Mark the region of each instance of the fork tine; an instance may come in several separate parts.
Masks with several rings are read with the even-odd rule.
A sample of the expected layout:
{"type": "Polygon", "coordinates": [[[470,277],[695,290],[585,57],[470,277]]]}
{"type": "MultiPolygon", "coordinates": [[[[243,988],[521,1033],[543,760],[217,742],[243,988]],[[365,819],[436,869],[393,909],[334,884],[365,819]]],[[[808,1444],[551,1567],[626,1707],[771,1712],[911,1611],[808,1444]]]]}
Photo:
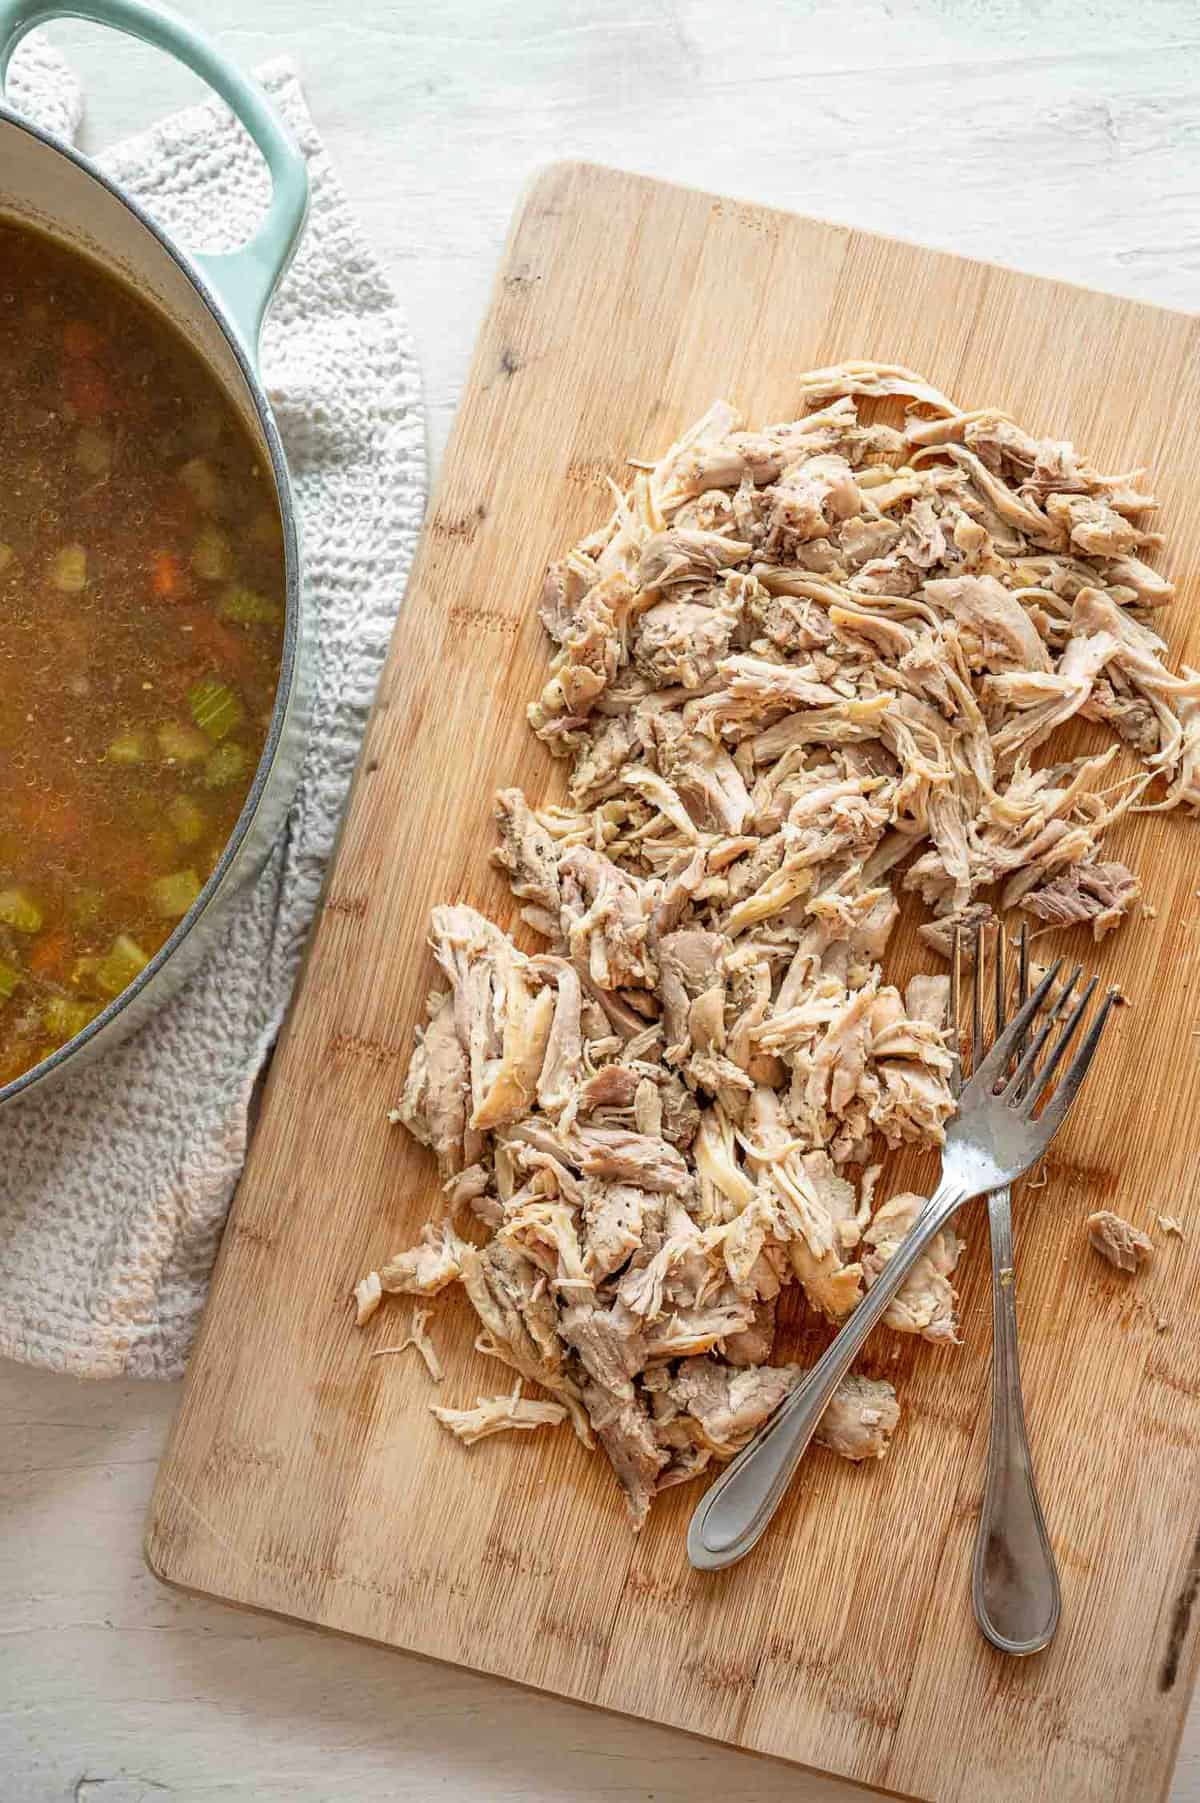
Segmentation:
{"type": "MultiPolygon", "coordinates": [[[[1022,920],[1018,944],[1018,1005],[1022,1005],[1028,999],[1030,962],[1029,955],[1029,928],[1027,920],[1022,920]]],[[[1023,1043],[1018,1039],[1015,1049],[1015,1056],[1019,1057],[1023,1043]]]]}
{"type": "Polygon", "coordinates": [[[984,1051],[983,992],[983,962],[984,942],[982,922],[976,922],[973,933],[972,1012],[972,1037],[971,1066],[973,1073],[982,1062],[984,1051]]]}
{"type": "Polygon", "coordinates": [[[973,1081],[982,1078],[984,1085],[992,1085],[1004,1074],[1014,1050],[1042,1006],[1062,967],[1063,960],[1059,958],[1047,972],[1006,1028],[998,1037],[991,1051],[978,1070],[973,1073],[973,1081]]]}
{"type": "Polygon", "coordinates": [[[1105,999],[1055,1095],[1035,1125],[1041,1130],[1043,1146],[1054,1135],[1075,1098],[1090,1065],[1113,1005],[1119,995],[1119,990],[1114,987],[1108,990],[1105,999]]]}
{"type": "Polygon", "coordinates": [[[994,997],[995,1031],[997,1035],[1004,1030],[1006,1018],[1007,992],[1007,978],[1005,952],[1005,934],[1002,922],[997,921],[996,956],[994,978],[994,997]]]}
{"type": "Polygon", "coordinates": [[[1026,1048],[1013,1075],[1001,1092],[1006,1100],[1014,1103],[1022,1097],[1024,1087],[1032,1081],[1036,1061],[1049,1036],[1064,1012],[1082,972],[1082,966],[1078,965],[1047,1014],[1045,1021],[1032,1041],[1026,1048]]]}
{"type": "Polygon", "coordinates": [[[1044,1066],[1031,1081],[1027,1091],[1021,1099],[1021,1111],[1028,1118],[1053,1077],[1068,1047],[1076,1032],[1099,981],[1098,977],[1093,975],[1076,1004],[1044,1066]]]}
{"type": "Polygon", "coordinates": [[[959,1032],[959,1018],[961,981],[960,934],[959,927],[954,925],[951,936],[950,987],[948,1007],[950,1041],[949,1050],[953,1061],[949,1077],[951,1093],[957,1098],[961,1089],[961,1044],[959,1032]]]}

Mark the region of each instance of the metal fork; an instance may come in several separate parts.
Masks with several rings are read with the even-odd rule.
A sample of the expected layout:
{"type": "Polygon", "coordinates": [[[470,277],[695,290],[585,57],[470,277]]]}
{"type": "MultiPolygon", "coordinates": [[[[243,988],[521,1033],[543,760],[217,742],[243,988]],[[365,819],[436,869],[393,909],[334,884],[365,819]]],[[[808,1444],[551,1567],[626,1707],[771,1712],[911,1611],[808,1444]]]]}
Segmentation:
{"type": "Polygon", "coordinates": [[[947,1129],[940,1182],[910,1232],[818,1362],[704,1496],[691,1519],[687,1543],[689,1559],[696,1569],[722,1569],[745,1556],[766,1530],[834,1392],[929,1242],[967,1201],[1014,1181],[1042,1156],[1074,1100],[1093,1058],[1117,992],[1110,990],[1056,1090],[1039,1117],[1034,1112],[1057,1071],[1083,1018],[1098,979],[1093,978],[1068,1018],[1042,1067],[1036,1064],[1066,1004],[1062,997],[1008,1075],[1010,1063],[1047,999],[1063,965],[1061,959],[1054,964],[962,1088],[958,1112],[947,1129]]]}
{"type": "MultiPolygon", "coordinates": [[[[1046,1647],[1060,1622],[1061,1598],[1058,1575],[1035,1480],[1024,1410],[1018,1346],[1011,1187],[1006,1184],[988,1194],[993,1326],[990,1433],[985,1487],[976,1534],[972,1580],[972,1601],[976,1620],[984,1636],[999,1650],[1012,1655],[1029,1655],[1046,1647]]],[[[983,932],[977,927],[974,937],[975,976],[972,1012],[972,1069],[983,1060],[984,1048],[981,965],[984,953],[983,932]]],[[[995,1032],[1003,1031],[1007,1007],[1004,928],[997,928],[994,980],[995,1032]]],[[[1018,1007],[1028,998],[1029,954],[1027,925],[1022,925],[1018,946],[1018,1007]]],[[[952,995],[951,1020],[957,1022],[957,994],[952,995]]],[[[956,968],[951,989],[958,989],[956,968]]]]}

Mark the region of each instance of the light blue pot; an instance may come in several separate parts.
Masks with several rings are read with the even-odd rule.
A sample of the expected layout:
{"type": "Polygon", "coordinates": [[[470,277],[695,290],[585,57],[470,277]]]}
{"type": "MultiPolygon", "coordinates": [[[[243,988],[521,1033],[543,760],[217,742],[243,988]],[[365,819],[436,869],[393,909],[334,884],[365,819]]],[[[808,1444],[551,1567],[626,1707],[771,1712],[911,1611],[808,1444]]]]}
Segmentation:
{"type": "Polygon", "coordinates": [[[79,1035],[36,1068],[0,1089],[0,1107],[51,1082],[68,1079],[72,1068],[135,1029],[187,979],[220,938],[232,896],[262,868],[294,793],[308,727],[310,658],[296,517],[283,447],[258,371],[259,335],[271,298],[296,249],[307,211],[308,181],[302,152],[260,88],[228,63],[210,40],[183,19],[148,0],[0,0],[0,215],[28,222],[86,253],[159,306],[204,359],[271,468],[283,524],[286,570],[286,620],[279,687],[267,741],[253,786],[225,853],[192,909],[139,977],[79,1035]],[[19,117],[4,103],[5,80],[13,51],[26,32],[62,16],[114,27],[171,53],[209,83],[240,119],[266,160],[273,186],[269,209],[253,241],[229,255],[192,255],[171,240],[134,201],[77,151],[19,117]]]}

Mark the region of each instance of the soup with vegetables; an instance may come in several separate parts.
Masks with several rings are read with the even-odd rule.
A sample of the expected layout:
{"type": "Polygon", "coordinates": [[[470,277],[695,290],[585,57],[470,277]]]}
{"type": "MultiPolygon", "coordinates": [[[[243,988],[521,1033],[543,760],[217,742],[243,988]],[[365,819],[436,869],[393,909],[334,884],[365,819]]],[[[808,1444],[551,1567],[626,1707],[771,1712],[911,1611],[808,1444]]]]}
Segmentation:
{"type": "Polygon", "coordinates": [[[0,817],[0,1085],[24,1072],[77,1033],[138,974],[197,898],[238,818],[263,748],[278,682],[285,593],[281,524],[268,471],[213,377],[171,324],[89,261],[37,233],[0,219],[0,817]]]}

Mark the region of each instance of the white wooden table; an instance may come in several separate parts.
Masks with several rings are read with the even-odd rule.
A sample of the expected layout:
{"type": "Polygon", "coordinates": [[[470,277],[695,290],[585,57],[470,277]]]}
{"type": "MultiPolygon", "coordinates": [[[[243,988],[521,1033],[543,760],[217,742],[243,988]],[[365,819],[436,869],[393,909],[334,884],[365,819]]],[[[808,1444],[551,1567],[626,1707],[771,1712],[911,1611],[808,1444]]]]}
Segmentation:
{"type": "MultiPolygon", "coordinates": [[[[1200,302],[1200,16],[1193,0],[751,0],[260,0],[191,0],[190,10],[247,66],[287,50],[301,63],[315,117],[407,307],[424,363],[434,457],[443,445],[507,221],[522,183],[540,162],[583,156],[829,216],[1188,309],[1200,302]]],[[[0,1365],[0,1796],[4,1803],[149,1803],[163,1795],[302,1803],[421,1799],[689,1803],[730,1796],[823,1803],[865,1794],[663,1731],[595,1714],[491,1681],[166,1593],[140,1563],[142,1516],[177,1393],[170,1388],[78,1383],[0,1365]]],[[[88,84],[90,146],[108,142],[190,96],[193,84],[148,54],[69,27],[58,32],[88,84]]],[[[1200,1803],[1200,1715],[1194,1712],[1177,1773],[1173,1803],[1200,1803]]]]}

